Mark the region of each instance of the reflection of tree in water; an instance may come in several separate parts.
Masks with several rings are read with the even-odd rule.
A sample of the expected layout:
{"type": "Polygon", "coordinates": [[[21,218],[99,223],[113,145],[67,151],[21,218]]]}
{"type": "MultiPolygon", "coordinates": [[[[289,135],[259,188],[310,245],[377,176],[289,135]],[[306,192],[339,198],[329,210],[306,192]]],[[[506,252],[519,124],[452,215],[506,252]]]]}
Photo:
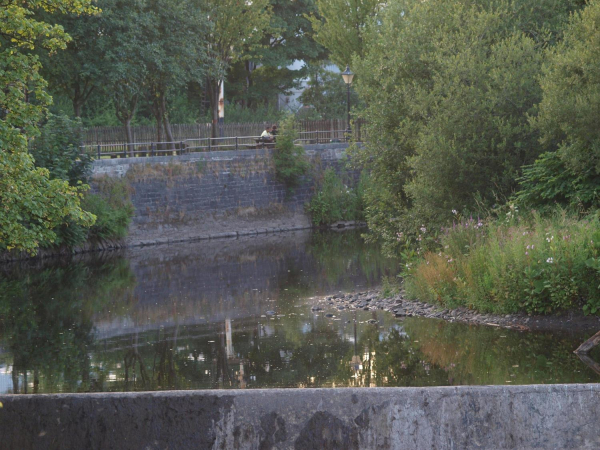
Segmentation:
{"type": "MultiPolygon", "coordinates": [[[[135,283],[126,261],[112,257],[110,261],[98,260],[87,263],[68,261],[54,262],[52,268],[30,269],[19,266],[10,271],[6,270],[0,275],[0,340],[12,353],[12,392],[28,393],[31,387],[33,392],[74,391],[85,391],[93,388],[90,374],[92,370],[88,353],[93,340],[93,314],[109,305],[114,300],[122,301],[135,283]]],[[[122,302],[117,307],[124,307],[122,302]]]]}
{"type": "Polygon", "coordinates": [[[351,230],[342,232],[316,232],[311,235],[307,250],[317,261],[320,265],[323,277],[331,285],[335,286],[345,282],[354,288],[354,281],[359,274],[365,277],[370,284],[378,284],[382,275],[396,275],[397,269],[394,261],[383,256],[380,249],[377,245],[368,245],[361,236],[362,230],[351,230]]]}

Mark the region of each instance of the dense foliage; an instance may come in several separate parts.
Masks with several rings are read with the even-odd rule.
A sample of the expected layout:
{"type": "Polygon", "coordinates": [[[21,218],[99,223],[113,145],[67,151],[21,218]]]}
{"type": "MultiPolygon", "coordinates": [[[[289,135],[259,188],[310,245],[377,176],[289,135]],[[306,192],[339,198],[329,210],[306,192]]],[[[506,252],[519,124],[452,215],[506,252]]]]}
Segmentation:
{"type": "Polygon", "coordinates": [[[300,183],[304,175],[309,171],[310,165],[305,154],[303,147],[294,144],[295,139],[297,139],[297,134],[294,117],[289,115],[282,123],[277,139],[273,156],[276,178],[281,182],[285,184],[289,192],[293,191],[300,183]]]}
{"type": "MultiPolygon", "coordinates": [[[[134,212],[127,183],[120,179],[98,178],[95,182],[95,192],[86,192],[81,198],[81,208],[96,217],[94,224],[90,227],[68,220],[53,230],[56,235],[55,240],[40,242],[40,246],[58,248],[68,251],[87,242],[97,246],[118,241],[127,235],[128,227],[134,212]]],[[[66,181],[72,186],[77,186],[87,182],[90,175],[92,159],[90,155],[81,153],[79,146],[80,140],[79,127],[80,123],[65,116],[50,116],[46,124],[42,127],[40,136],[31,147],[30,151],[35,160],[35,165],[47,169],[51,179],[60,179],[66,181]]]]}
{"type": "Polygon", "coordinates": [[[518,199],[527,206],[538,208],[557,203],[583,210],[600,207],[600,129],[598,125],[600,106],[600,72],[597,67],[600,56],[600,3],[592,0],[585,9],[575,14],[565,32],[563,41],[548,51],[548,58],[540,82],[544,97],[539,106],[539,114],[531,119],[533,126],[541,132],[541,142],[549,152],[525,170],[518,199]]]}
{"type": "Polygon", "coordinates": [[[426,253],[409,272],[406,285],[408,296],[450,307],[464,306],[486,312],[503,313],[525,312],[541,314],[580,308],[589,313],[597,313],[600,309],[600,222],[595,217],[579,221],[563,213],[547,218],[536,216],[528,220],[518,220],[513,216],[504,221],[497,221],[486,224],[471,220],[460,220],[441,234],[441,249],[426,253]]]}
{"type": "Polygon", "coordinates": [[[439,2],[399,1],[390,2],[366,34],[368,50],[362,58],[354,58],[357,89],[368,106],[361,115],[367,119],[369,142],[365,148],[356,152],[360,162],[371,170],[372,181],[367,191],[367,217],[371,229],[391,246],[397,245],[397,232],[411,232],[423,224],[438,228],[451,218],[453,209],[472,211],[501,202],[514,191],[523,165],[532,164],[543,151],[538,142],[539,135],[530,126],[529,117],[536,113],[536,106],[542,99],[542,89],[538,81],[545,58],[545,48],[559,40],[563,29],[576,2],[545,0],[541,2],[524,0],[439,2]]]}
{"type": "Polygon", "coordinates": [[[36,19],[33,11],[60,12],[79,14],[92,11],[88,1],[59,0],[20,2],[10,0],[0,5],[0,87],[0,197],[0,249],[19,250],[35,253],[41,242],[52,242],[56,237],[54,229],[68,220],[83,226],[90,226],[95,218],[80,208],[79,201],[85,186],[72,187],[64,180],[50,178],[48,170],[34,167],[33,159],[28,152],[28,140],[38,135],[38,123],[42,118],[51,99],[44,90],[46,83],[40,75],[40,64],[37,56],[33,54],[36,45],[43,50],[52,52],[64,48],[69,39],[62,28],[36,19]]]}
{"type": "Polygon", "coordinates": [[[331,224],[338,221],[352,221],[364,219],[363,191],[367,180],[366,176],[362,176],[358,184],[353,187],[347,185],[352,183],[344,184],[344,180],[332,169],[327,169],[324,173],[322,182],[321,182],[317,192],[312,198],[307,206],[307,210],[311,217],[313,224],[320,226],[331,224]]]}

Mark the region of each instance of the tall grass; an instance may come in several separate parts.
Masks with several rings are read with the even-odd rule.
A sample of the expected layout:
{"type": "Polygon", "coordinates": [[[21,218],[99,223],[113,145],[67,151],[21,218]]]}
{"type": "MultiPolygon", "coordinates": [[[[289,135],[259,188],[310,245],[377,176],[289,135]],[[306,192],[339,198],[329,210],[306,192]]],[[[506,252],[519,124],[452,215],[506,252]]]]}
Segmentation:
{"type": "Polygon", "coordinates": [[[485,224],[479,221],[460,221],[451,228],[444,230],[440,237],[441,249],[427,252],[414,264],[406,279],[405,286],[408,296],[424,301],[436,302],[449,307],[464,306],[484,312],[505,313],[523,312],[541,314],[582,308],[584,312],[593,314],[600,310],[600,223],[597,217],[579,219],[560,211],[553,216],[545,218],[535,215],[525,219],[510,218],[504,221],[492,221],[485,224]]]}

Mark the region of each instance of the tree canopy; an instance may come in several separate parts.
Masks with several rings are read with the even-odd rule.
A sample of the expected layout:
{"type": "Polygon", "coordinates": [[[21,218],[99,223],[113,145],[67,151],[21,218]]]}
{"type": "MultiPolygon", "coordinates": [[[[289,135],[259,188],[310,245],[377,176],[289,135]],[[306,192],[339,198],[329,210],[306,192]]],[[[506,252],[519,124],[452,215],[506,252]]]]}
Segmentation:
{"type": "Polygon", "coordinates": [[[34,254],[41,243],[53,241],[56,236],[53,229],[68,220],[84,225],[92,225],[94,216],[80,209],[80,197],[84,187],[72,187],[64,180],[50,179],[48,170],[34,167],[34,160],[28,152],[28,140],[38,136],[38,125],[51,99],[45,91],[46,83],[40,74],[39,58],[33,54],[37,46],[51,53],[64,48],[70,38],[61,27],[38,20],[33,16],[36,10],[50,12],[73,13],[81,14],[94,12],[89,1],[75,0],[53,0],[21,2],[9,0],[1,5],[0,37],[0,95],[0,246],[9,249],[24,250],[34,254]]]}

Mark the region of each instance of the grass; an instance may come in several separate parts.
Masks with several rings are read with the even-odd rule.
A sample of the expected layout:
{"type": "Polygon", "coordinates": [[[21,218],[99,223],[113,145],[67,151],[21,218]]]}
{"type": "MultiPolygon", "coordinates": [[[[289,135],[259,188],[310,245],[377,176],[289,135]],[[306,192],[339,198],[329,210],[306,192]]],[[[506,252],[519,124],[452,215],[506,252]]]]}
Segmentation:
{"type": "Polygon", "coordinates": [[[414,263],[405,281],[405,289],[410,297],[451,307],[463,306],[484,312],[505,313],[524,312],[534,314],[544,314],[576,309],[593,314],[600,310],[600,225],[597,216],[580,219],[563,212],[559,212],[551,217],[532,216],[526,219],[509,218],[503,221],[460,221],[442,232],[439,251],[428,251],[414,263]]]}

